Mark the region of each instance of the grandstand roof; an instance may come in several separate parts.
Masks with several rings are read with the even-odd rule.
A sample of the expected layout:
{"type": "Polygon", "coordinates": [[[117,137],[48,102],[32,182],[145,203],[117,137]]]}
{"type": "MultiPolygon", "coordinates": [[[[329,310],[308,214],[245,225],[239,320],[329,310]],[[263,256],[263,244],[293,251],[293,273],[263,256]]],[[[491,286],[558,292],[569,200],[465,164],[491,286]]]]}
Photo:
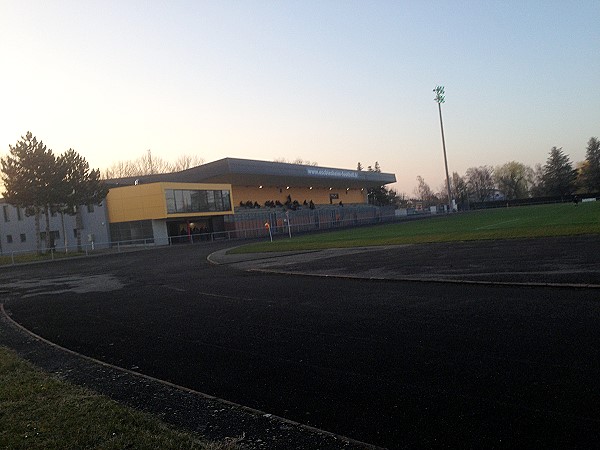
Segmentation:
{"type": "Polygon", "coordinates": [[[225,158],[216,161],[178,172],[106,180],[107,184],[112,187],[157,182],[214,183],[225,183],[235,185],[296,186],[334,187],[345,188],[379,186],[395,182],[396,178],[394,174],[369,171],[363,171],[285,163],[232,158],[225,158]]]}

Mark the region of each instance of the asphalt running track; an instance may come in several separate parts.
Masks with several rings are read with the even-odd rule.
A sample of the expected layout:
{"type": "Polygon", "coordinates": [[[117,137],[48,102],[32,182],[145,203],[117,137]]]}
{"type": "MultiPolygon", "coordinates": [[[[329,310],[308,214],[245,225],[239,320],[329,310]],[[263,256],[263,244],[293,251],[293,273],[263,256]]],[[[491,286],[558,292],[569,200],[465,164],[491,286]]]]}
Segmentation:
{"type": "MultiPolygon", "coordinates": [[[[598,446],[600,429],[600,289],[397,281],[392,282],[294,276],[241,271],[229,265],[214,266],[205,260],[217,247],[196,245],[0,270],[0,289],[7,312],[24,327],[64,347],[110,363],[215,396],[382,447],[512,447],[516,446],[588,448],[598,446]]],[[[583,239],[584,256],[570,242],[551,241],[552,252],[562,245],[564,254],[576,267],[581,257],[587,284],[599,281],[591,268],[600,249],[597,238],[583,239]]],[[[334,257],[328,265],[344,263],[345,271],[375,264],[373,252],[334,257]]],[[[410,261],[410,249],[389,249],[380,259],[410,261]]],[[[430,262],[440,258],[440,246],[419,247],[419,254],[430,254],[430,262]]],[[[484,242],[470,254],[491,255],[484,242]]],[[[512,250],[524,256],[522,241],[512,250]]],[[[490,264],[486,273],[494,273],[494,259],[490,264]]]]}

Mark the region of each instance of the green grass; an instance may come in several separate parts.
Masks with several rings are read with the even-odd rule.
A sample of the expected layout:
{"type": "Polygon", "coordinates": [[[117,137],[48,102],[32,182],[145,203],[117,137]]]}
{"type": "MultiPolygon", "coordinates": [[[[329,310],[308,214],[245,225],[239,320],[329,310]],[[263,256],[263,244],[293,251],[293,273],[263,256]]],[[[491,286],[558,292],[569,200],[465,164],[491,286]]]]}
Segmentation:
{"type": "Polygon", "coordinates": [[[13,264],[13,258],[15,264],[22,263],[43,261],[55,259],[59,259],[70,258],[78,256],[82,256],[86,254],[82,252],[74,252],[64,253],[64,251],[60,251],[58,252],[53,252],[53,254],[49,252],[40,254],[34,253],[18,253],[14,255],[14,259],[12,256],[5,254],[0,257],[0,265],[8,265],[13,264]]]}
{"type": "Polygon", "coordinates": [[[123,406],[107,398],[47,375],[21,359],[5,347],[0,347],[0,449],[146,449],[150,448],[171,449],[194,449],[223,450],[236,448],[234,440],[221,443],[207,442],[197,435],[176,430],[150,415],[123,406]]]}
{"type": "Polygon", "coordinates": [[[600,202],[590,202],[577,205],[571,203],[520,207],[502,208],[427,218],[423,220],[407,221],[361,228],[350,228],[334,232],[304,235],[287,239],[251,244],[233,249],[231,253],[291,251],[333,248],[408,244],[422,243],[545,237],[552,236],[565,236],[600,233],[600,202]]]}

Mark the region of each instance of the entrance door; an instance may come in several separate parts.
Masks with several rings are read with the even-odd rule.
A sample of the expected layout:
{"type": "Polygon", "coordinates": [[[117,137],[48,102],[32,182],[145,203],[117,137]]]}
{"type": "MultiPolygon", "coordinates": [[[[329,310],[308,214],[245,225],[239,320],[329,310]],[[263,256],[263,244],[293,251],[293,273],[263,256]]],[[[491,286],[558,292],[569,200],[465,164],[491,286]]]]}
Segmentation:
{"type": "Polygon", "coordinates": [[[188,225],[188,222],[184,221],[172,221],[167,223],[167,228],[169,239],[171,243],[184,243],[190,241],[190,237],[188,225]]]}

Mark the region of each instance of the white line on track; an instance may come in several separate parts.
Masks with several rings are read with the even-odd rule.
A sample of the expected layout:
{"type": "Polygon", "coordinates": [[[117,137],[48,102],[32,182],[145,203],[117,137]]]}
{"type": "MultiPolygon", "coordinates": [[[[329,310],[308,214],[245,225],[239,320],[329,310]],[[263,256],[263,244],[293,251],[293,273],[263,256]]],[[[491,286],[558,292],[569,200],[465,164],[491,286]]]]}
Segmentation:
{"type": "Polygon", "coordinates": [[[510,220],[504,221],[489,225],[476,228],[474,229],[477,230],[478,230],[490,228],[494,228],[500,225],[513,222],[520,220],[519,218],[515,218],[510,220]]]}

